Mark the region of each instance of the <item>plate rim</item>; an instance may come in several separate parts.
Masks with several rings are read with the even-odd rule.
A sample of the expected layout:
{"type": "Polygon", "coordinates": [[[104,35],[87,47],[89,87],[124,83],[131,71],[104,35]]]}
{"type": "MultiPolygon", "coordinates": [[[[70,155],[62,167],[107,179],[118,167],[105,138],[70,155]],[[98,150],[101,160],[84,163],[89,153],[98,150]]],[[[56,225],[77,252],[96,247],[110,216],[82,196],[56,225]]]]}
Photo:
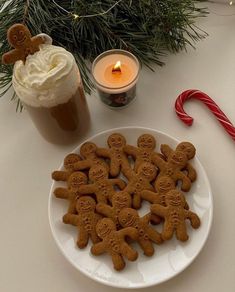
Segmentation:
{"type": "MultiPolygon", "coordinates": [[[[213,218],[214,205],[213,198],[212,190],[208,176],[203,165],[199,159],[196,153],[195,158],[201,167],[203,172],[203,176],[205,177],[208,188],[208,193],[211,200],[211,204],[210,208],[208,224],[207,233],[202,242],[201,246],[196,253],[185,266],[184,266],[172,275],[168,277],[157,282],[151,282],[149,283],[143,282],[140,284],[133,286],[128,286],[120,284],[108,282],[102,278],[98,277],[93,277],[90,273],[85,270],[80,269],[65,252],[62,247],[60,243],[52,226],[52,221],[51,214],[50,210],[52,201],[52,191],[56,182],[57,181],[53,181],[50,188],[48,202],[48,216],[50,229],[57,246],[66,259],[70,262],[75,269],[80,272],[84,275],[93,280],[106,286],[118,288],[123,289],[138,289],[145,288],[160,284],[170,280],[175,277],[182,272],[193,263],[193,262],[198,256],[201,252],[209,236],[211,229],[213,218]]],[[[76,153],[77,149],[81,147],[82,144],[101,135],[106,134],[110,132],[114,132],[122,131],[123,129],[127,130],[136,129],[151,131],[168,137],[173,140],[179,143],[179,139],[176,138],[162,131],[155,129],[147,127],[137,126],[126,126],[124,127],[118,127],[105,130],[97,133],[85,139],[78,144],[70,153],[76,153]]],[[[62,161],[58,169],[60,169],[64,166],[62,161]]]]}

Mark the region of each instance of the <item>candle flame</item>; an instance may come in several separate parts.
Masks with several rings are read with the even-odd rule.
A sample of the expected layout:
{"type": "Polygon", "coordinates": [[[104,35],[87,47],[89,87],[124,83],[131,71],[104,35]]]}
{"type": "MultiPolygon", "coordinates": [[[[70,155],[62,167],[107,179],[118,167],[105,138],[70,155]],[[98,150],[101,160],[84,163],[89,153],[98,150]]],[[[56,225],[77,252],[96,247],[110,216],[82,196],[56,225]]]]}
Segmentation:
{"type": "Polygon", "coordinates": [[[119,61],[117,61],[112,70],[112,73],[121,73],[121,62],[119,61]]]}

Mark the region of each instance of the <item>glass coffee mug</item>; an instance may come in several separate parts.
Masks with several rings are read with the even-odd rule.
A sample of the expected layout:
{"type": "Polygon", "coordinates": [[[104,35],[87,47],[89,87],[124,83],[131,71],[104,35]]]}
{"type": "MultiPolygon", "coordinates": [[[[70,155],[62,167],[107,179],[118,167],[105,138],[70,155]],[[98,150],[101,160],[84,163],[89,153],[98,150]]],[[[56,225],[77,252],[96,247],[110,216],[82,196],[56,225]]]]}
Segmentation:
{"type": "Polygon", "coordinates": [[[16,62],[14,66],[13,77],[13,86],[16,93],[26,109],[39,132],[48,142],[59,144],[65,144],[72,143],[79,139],[88,129],[90,124],[90,117],[79,71],[73,55],[61,47],[46,44],[41,46],[39,51],[27,57],[25,64],[21,61],[16,62]]]}

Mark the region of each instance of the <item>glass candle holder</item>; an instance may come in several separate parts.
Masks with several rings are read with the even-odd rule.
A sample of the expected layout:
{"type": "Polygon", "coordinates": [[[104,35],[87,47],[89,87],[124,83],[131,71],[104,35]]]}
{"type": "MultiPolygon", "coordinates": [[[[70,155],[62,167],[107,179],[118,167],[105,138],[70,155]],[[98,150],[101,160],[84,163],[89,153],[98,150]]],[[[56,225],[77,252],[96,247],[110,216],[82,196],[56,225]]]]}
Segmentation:
{"type": "Polygon", "coordinates": [[[127,106],[131,102],[135,99],[136,95],[136,85],[139,77],[140,65],[138,59],[131,53],[127,51],[119,49],[114,49],[106,51],[98,56],[94,61],[92,65],[92,73],[99,96],[102,102],[108,106],[112,108],[122,108],[127,106]]]}

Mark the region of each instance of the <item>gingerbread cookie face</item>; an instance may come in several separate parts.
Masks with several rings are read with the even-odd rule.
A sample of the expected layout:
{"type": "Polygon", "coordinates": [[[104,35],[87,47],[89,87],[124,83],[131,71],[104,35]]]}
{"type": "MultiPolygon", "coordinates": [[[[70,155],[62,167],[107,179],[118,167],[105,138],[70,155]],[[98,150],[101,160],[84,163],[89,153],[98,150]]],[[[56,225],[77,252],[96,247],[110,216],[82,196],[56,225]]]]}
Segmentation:
{"type": "Polygon", "coordinates": [[[116,231],[116,227],[113,221],[107,218],[104,218],[98,222],[96,227],[96,231],[99,237],[102,239],[111,234],[112,231],[116,231]]]}
{"type": "Polygon", "coordinates": [[[28,28],[25,26],[21,24],[16,24],[9,28],[9,29],[7,33],[7,38],[10,45],[15,48],[20,48],[29,45],[31,40],[31,34],[28,28]]]}
{"type": "Polygon", "coordinates": [[[110,135],[107,141],[108,144],[110,148],[121,148],[125,146],[126,144],[126,140],[124,136],[118,133],[113,133],[115,134],[110,135]]]}
{"type": "Polygon", "coordinates": [[[174,182],[170,177],[166,176],[163,176],[161,177],[155,181],[154,186],[157,192],[161,194],[161,193],[165,193],[175,188],[175,184],[174,182]]]}
{"type": "Polygon", "coordinates": [[[97,166],[93,166],[89,171],[89,177],[91,181],[96,181],[101,180],[108,179],[108,173],[106,168],[100,165],[95,165],[97,166]]]}
{"type": "Polygon", "coordinates": [[[113,195],[112,200],[112,205],[115,209],[120,210],[124,208],[127,208],[131,206],[132,200],[130,194],[124,191],[120,191],[122,192],[117,192],[113,195]]]}
{"type": "Polygon", "coordinates": [[[73,172],[75,173],[71,174],[68,180],[68,188],[72,190],[76,190],[77,191],[79,187],[79,186],[87,184],[88,180],[86,175],[84,173],[80,172],[73,172]]]}
{"type": "Polygon", "coordinates": [[[172,190],[168,192],[165,198],[166,207],[167,206],[180,207],[184,208],[185,204],[185,199],[183,195],[177,190],[172,190]]]}
{"type": "Polygon", "coordinates": [[[187,157],[188,160],[192,159],[195,155],[196,154],[196,150],[193,144],[189,142],[182,142],[177,145],[176,150],[178,150],[185,153],[187,157]]]}
{"type": "Polygon", "coordinates": [[[154,137],[152,135],[148,134],[144,134],[140,136],[137,141],[137,144],[139,148],[149,150],[147,151],[151,150],[154,150],[156,146],[156,141],[154,137]]]}
{"type": "Polygon", "coordinates": [[[77,207],[78,214],[84,212],[94,212],[95,210],[96,204],[95,200],[90,197],[85,196],[80,198],[79,199],[77,202],[76,209],[77,207]]]}
{"type": "Polygon", "coordinates": [[[156,167],[151,164],[151,163],[146,162],[144,163],[143,163],[139,166],[138,173],[149,181],[150,181],[154,180],[157,174],[157,172],[156,167]]]}
{"type": "Polygon", "coordinates": [[[187,162],[187,158],[186,154],[181,151],[177,150],[173,152],[171,156],[170,154],[169,161],[172,165],[178,166],[177,167],[182,169],[182,168],[186,166],[187,162]]]}
{"type": "Polygon", "coordinates": [[[96,152],[97,147],[94,143],[90,142],[85,142],[81,147],[80,151],[81,155],[85,158],[87,158],[91,155],[94,155],[96,152]]]}
{"type": "Polygon", "coordinates": [[[67,155],[64,160],[64,166],[66,170],[74,171],[73,170],[73,164],[77,162],[82,160],[80,156],[79,155],[74,153],[71,153],[67,155]]]}

